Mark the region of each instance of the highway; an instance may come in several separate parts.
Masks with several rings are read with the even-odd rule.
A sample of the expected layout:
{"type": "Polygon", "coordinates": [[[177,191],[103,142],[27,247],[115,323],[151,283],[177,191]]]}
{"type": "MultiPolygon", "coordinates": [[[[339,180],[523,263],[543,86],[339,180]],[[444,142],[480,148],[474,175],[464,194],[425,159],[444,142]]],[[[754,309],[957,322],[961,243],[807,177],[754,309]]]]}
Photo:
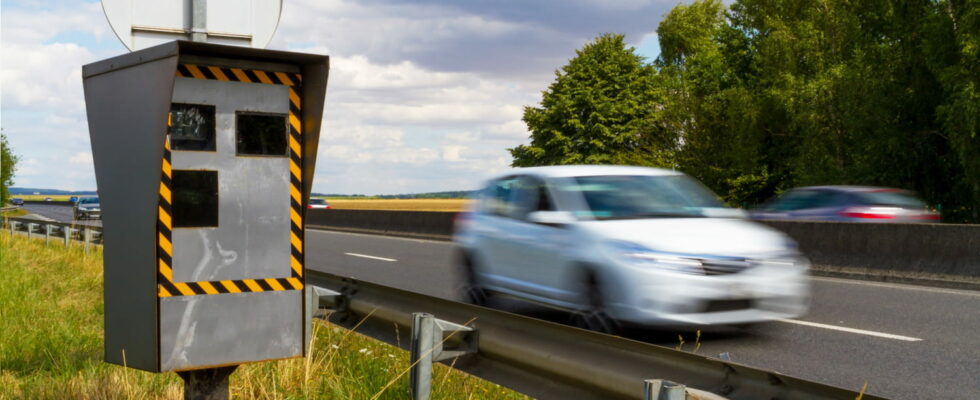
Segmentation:
{"type": "MultiPolygon", "coordinates": [[[[867,381],[869,393],[896,399],[980,399],[980,292],[813,277],[811,314],[797,320],[775,321],[743,328],[707,327],[701,330],[699,354],[716,357],[728,352],[732,361],[859,391],[867,381]]],[[[458,299],[462,279],[453,266],[453,248],[452,243],[312,230],[308,230],[306,247],[308,268],[449,299],[458,299]]],[[[678,334],[684,337],[683,350],[695,350],[695,329],[681,331],[673,330],[633,329],[623,333],[628,338],[676,348],[679,343],[678,334]]],[[[509,311],[560,322],[568,320],[565,314],[510,300],[498,300],[494,306],[509,311]]]]}
{"type": "Polygon", "coordinates": [[[61,222],[73,222],[78,225],[101,226],[101,220],[73,220],[73,209],[70,205],[60,204],[43,204],[33,203],[31,204],[26,204],[22,207],[30,213],[35,214],[61,222]]]}
{"type": "MultiPolygon", "coordinates": [[[[733,362],[774,370],[789,375],[855,390],[867,383],[869,394],[898,399],[979,399],[980,392],[980,292],[817,277],[813,277],[811,312],[798,320],[773,321],[744,328],[722,327],[702,327],[698,354],[715,357],[727,352],[733,362]]],[[[459,299],[462,280],[453,265],[453,243],[307,229],[307,268],[350,277],[447,299],[459,299]]],[[[651,329],[632,329],[622,333],[627,338],[677,348],[683,335],[684,351],[695,351],[696,329],[687,330],[651,329]]],[[[508,299],[495,299],[493,306],[508,311],[563,323],[569,318],[567,314],[508,299]]],[[[71,208],[63,205],[28,204],[27,211],[65,222],[71,222],[71,208]]],[[[83,221],[95,225],[101,221],[83,221]]]]}

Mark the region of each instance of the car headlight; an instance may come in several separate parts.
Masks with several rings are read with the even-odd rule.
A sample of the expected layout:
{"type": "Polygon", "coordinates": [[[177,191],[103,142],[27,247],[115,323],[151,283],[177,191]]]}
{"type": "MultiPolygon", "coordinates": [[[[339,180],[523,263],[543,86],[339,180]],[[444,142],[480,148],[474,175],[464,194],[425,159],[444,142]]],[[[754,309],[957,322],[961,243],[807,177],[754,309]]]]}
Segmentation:
{"type": "Polygon", "coordinates": [[[606,243],[607,248],[612,252],[614,256],[628,263],[639,265],[647,265],[669,271],[692,274],[704,274],[701,261],[695,259],[687,258],[668,253],[660,252],[635,243],[622,241],[611,241],[606,243]]]}

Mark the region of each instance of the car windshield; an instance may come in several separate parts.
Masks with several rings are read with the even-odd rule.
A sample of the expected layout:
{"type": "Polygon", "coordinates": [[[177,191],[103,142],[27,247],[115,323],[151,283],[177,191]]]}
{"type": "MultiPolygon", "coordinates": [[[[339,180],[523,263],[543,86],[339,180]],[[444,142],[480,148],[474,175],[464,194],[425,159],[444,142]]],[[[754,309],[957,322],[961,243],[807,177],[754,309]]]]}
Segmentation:
{"type": "Polygon", "coordinates": [[[910,208],[925,208],[926,204],[916,198],[909,192],[898,190],[882,190],[878,191],[861,192],[857,195],[863,202],[870,205],[903,207],[910,208]]]}
{"type": "Polygon", "coordinates": [[[309,200],[309,204],[316,205],[323,205],[327,204],[325,200],[323,199],[317,199],[313,198],[309,200]]]}
{"type": "Polygon", "coordinates": [[[95,197],[90,197],[92,198],[83,198],[79,200],[80,205],[81,204],[98,204],[99,202],[99,198],[95,197]]]}
{"type": "Polygon", "coordinates": [[[570,193],[581,193],[588,210],[574,210],[575,215],[604,219],[629,219],[663,217],[703,217],[705,208],[723,208],[723,204],[711,191],[692,179],[682,175],[658,176],[632,175],[634,176],[592,176],[572,178],[559,185],[558,190],[566,195],[570,193]]]}

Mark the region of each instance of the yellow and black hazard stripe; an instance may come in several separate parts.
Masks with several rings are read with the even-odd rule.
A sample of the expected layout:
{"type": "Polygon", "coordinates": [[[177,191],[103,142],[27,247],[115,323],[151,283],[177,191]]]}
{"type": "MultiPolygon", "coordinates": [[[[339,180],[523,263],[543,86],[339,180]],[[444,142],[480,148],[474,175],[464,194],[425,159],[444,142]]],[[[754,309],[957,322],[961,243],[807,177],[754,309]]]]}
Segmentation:
{"type": "Polygon", "coordinates": [[[171,153],[168,139],[165,143],[165,151],[162,165],[158,215],[158,297],[162,297],[270,291],[301,290],[305,286],[304,271],[304,260],[302,186],[302,165],[303,160],[302,145],[301,89],[302,75],[293,73],[195,65],[186,63],[179,65],[176,73],[178,77],[266,84],[281,84],[289,87],[289,128],[290,210],[290,277],[257,279],[186,282],[174,282],[172,271],[173,248],[172,243],[172,201],[171,194],[172,182],[171,153]]]}
{"type": "Polygon", "coordinates": [[[284,72],[249,69],[232,68],[213,66],[205,66],[185,63],[178,65],[176,76],[180,77],[202,79],[241,82],[249,83],[278,84],[292,87],[301,85],[302,79],[301,74],[284,72]]]}

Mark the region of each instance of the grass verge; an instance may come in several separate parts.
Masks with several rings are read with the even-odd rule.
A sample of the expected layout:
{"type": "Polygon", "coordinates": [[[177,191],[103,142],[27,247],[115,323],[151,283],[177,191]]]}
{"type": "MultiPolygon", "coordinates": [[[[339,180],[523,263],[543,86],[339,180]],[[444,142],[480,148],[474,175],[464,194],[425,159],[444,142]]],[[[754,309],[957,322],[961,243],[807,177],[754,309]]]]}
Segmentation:
{"type": "MultiPolygon", "coordinates": [[[[102,255],[99,247],[87,254],[77,245],[68,249],[0,231],[0,269],[5,277],[0,289],[0,399],[182,399],[182,383],[174,373],[154,374],[107,364],[102,361],[102,255]]],[[[408,399],[408,358],[406,351],[320,321],[315,321],[311,355],[306,358],[242,365],[231,377],[232,398],[262,399],[408,399]]],[[[433,379],[433,399],[526,399],[523,395],[441,365],[435,365],[433,379]]]]}
{"type": "Polygon", "coordinates": [[[0,211],[0,217],[20,217],[29,214],[24,208],[17,208],[12,210],[6,211],[0,211]]]}

